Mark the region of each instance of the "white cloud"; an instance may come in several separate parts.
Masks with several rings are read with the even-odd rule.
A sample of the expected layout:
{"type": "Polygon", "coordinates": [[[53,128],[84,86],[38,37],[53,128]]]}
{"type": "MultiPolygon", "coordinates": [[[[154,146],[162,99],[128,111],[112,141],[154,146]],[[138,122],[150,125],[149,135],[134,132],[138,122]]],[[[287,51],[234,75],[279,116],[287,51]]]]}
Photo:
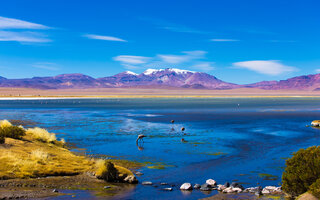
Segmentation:
{"type": "Polygon", "coordinates": [[[114,60],[119,61],[126,64],[142,64],[147,63],[150,58],[148,57],[139,56],[125,55],[121,55],[117,56],[113,58],[114,60]]]}
{"type": "Polygon", "coordinates": [[[232,65],[238,68],[242,68],[257,72],[257,73],[269,75],[278,75],[288,72],[296,71],[296,68],[289,66],[284,65],[279,62],[280,61],[274,60],[256,60],[252,61],[248,61],[232,63],[234,64],[232,65]]]}
{"type": "Polygon", "coordinates": [[[42,43],[51,42],[51,40],[46,37],[46,35],[41,34],[43,33],[25,31],[21,32],[5,31],[0,31],[0,41],[14,41],[22,43],[42,43]]]}
{"type": "Polygon", "coordinates": [[[204,55],[208,52],[202,51],[186,51],[182,52],[185,55],[157,55],[163,62],[171,64],[177,64],[187,62],[196,59],[200,59],[204,57],[204,55]]]}
{"type": "Polygon", "coordinates": [[[320,73],[320,69],[316,69],[315,71],[316,73],[320,73]]]}
{"type": "Polygon", "coordinates": [[[90,39],[102,40],[111,41],[127,42],[127,41],[120,38],[115,37],[111,36],[93,35],[95,34],[87,34],[83,36],[86,37],[90,39]]]}
{"type": "Polygon", "coordinates": [[[236,42],[241,40],[233,39],[212,39],[209,41],[218,42],[236,42]]]}
{"type": "Polygon", "coordinates": [[[185,62],[189,60],[190,59],[186,56],[172,55],[158,55],[159,58],[163,61],[167,63],[175,64],[185,62]]]}
{"type": "Polygon", "coordinates": [[[182,51],[180,55],[174,54],[159,54],[153,57],[149,57],[130,55],[120,55],[113,58],[114,61],[119,61],[121,65],[130,70],[136,69],[157,68],[155,69],[162,68],[184,68],[188,69],[189,68],[193,68],[197,69],[201,71],[210,71],[215,68],[211,66],[213,62],[206,62],[206,56],[207,52],[205,51],[195,50],[197,51],[182,51]]]}
{"type": "Polygon", "coordinates": [[[42,33],[33,31],[26,31],[28,30],[49,29],[50,27],[39,24],[34,23],[17,19],[11,18],[1,17],[0,15],[0,41],[2,41],[19,42],[23,44],[40,43],[44,43],[51,42],[51,40],[47,38],[47,36],[42,33]],[[26,30],[21,30],[21,29],[25,29],[26,30]]]}
{"type": "Polygon", "coordinates": [[[215,69],[212,65],[214,63],[206,62],[203,62],[196,64],[191,67],[192,68],[202,71],[209,72],[207,71],[211,71],[215,69]]]}
{"type": "Polygon", "coordinates": [[[49,27],[39,24],[34,23],[21,20],[12,18],[1,17],[0,15],[0,29],[48,29],[49,27]]]}
{"type": "Polygon", "coordinates": [[[39,69],[43,69],[52,71],[56,71],[59,70],[59,69],[55,63],[43,62],[40,62],[32,64],[32,67],[39,68],[39,69]]]}

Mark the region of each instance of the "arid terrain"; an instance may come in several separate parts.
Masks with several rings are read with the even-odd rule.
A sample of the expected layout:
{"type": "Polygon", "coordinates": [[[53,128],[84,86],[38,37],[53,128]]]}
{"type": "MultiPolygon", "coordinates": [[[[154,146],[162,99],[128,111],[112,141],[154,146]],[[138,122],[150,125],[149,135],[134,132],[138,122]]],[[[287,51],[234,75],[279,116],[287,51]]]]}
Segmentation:
{"type": "Polygon", "coordinates": [[[218,97],[231,96],[235,97],[248,96],[256,97],[263,96],[279,97],[294,96],[320,96],[320,91],[277,90],[268,90],[249,88],[242,88],[226,90],[219,90],[197,89],[186,89],[168,88],[164,89],[142,88],[102,88],[80,89],[55,89],[47,90],[24,88],[0,88],[0,97],[68,97],[134,97],[218,97]]]}

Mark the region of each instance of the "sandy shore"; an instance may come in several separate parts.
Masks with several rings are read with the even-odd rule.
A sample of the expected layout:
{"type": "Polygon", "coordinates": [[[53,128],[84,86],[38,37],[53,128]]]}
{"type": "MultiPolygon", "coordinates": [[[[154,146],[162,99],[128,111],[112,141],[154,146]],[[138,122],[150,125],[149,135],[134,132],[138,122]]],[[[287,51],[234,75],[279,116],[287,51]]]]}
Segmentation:
{"type": "Polygon", "coordinates": [[[15,99],[19,98],[27,99],[44,98],[49,99],[72,98],[189,98],[230,97],[251,97],[255,98],[264,97],[320,97],[320,91],[306,91],[284,90],[265,90],[248,88],[244,88],[228,90],[214,90],[192,89],[184,89],[170,88],[162,89],[140,88],[108,88],[76,89],[41,90],[40,89],[20,88],[0,88],[0,99],[15,99]]]}

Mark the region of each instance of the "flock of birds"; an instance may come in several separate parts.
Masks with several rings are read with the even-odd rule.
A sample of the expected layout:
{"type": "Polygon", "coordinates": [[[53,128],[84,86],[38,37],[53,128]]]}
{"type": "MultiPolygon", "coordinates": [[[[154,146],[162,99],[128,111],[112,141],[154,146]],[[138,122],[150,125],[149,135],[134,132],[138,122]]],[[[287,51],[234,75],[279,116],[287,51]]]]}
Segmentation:
{"type": "MultiPolygon", "coordinates": [[[[136,138],[136,142],[137,146],[139,142],[143,142],[143,138],[146,137],[147,137],[147,136],[143,134],[139,134],[137,140],[136,138]]],[[[183,128],[182,126],[181,131],[184,132],[185,130],[184,126],[183,128]]],[[[171,120],[171,122],[173,125],[175,121],[173,120],[171,120]]],[[[187,142],[182,138],[181,141],[183,142],[187,142]]]]}

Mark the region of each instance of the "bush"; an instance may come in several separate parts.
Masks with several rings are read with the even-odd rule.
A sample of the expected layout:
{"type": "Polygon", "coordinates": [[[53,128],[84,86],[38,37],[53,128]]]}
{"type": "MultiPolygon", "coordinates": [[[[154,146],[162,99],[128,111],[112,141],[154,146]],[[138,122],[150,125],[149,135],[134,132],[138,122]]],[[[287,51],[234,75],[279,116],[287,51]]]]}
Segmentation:
{"type": "Polygon", "coordinates": [[[22,127],[16,126],[12,126],[13,125],[9,126],[0,126],[0,136],[3,137],[7,137],[16,139],[20,139],[25,135],[25,131],[22,127]]]}
{"type": "Polygon", "coordinates": [[[318,180],[311,185],[309,190],[315,197],[320,198],[320,179],[316,179],[318,180]]]}
{"type": "Polygon", "coordinates": [[[56,135],[54,133],[50,133],[46,130],[41,128],[35,127],[36,128],[31,128],[27,129],[26,134],[28,134],[32,136],[33,138],[42,142],[48,142],[46,143],[55,142],[57,140],[56,135]]]}
{"type": "Polygon", "coordinates": [[[284,191],[293,196],[297,196],[309,190],[310,186],[314,183],[320,178],[320,146],[313,146],[306,149],[301,149],[297,152],[292,155],[294,156],[286,161],[286,167],[283,173],[282,178],[282,183],[283,181],[282,187],[284,191]]]}
{"type": "Polygon", "coordinates": [[[2,136],[0,136],[0,144],[4,144],[5,142],[5,138],[2,136]]]}
{"type": "Polygon", "coordinates": [[[118,180],[118,171],[115,167],[113,163],[112,163],[108,161],[100,160],[96,163],[98,167],[98,168],[96,172],[96,177],[100,179],[102,179],[108,182],[113,182],[118,180]]]}

